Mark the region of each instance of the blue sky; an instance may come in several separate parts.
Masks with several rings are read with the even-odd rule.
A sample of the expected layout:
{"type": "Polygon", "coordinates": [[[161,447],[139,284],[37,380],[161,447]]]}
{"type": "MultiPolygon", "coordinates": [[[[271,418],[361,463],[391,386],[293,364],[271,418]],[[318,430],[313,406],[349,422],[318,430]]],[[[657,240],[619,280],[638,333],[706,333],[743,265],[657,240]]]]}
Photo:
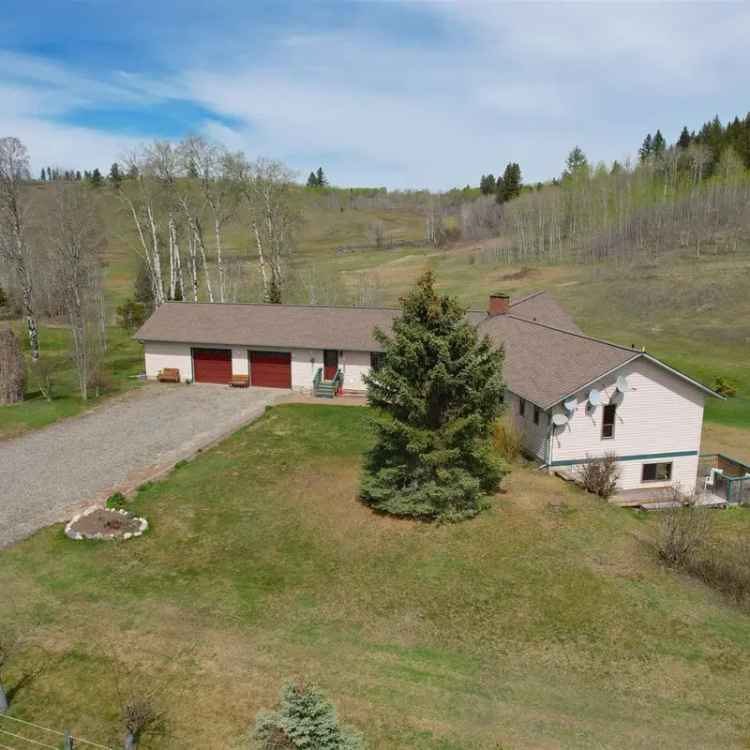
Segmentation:
{"type": "Polygon", "coordinates": [[[750,110],[750,4],[710,4],[415,2],[272,2],[145,0],[5,0],[0,26],[0,135],[17,135],[28,145],[36,170],[47,164],[71,168],[104,168],[142,142],[200,132],[248,155],[281,158],[302,175],[322,164],[335,184],[442,189],[477,182],[483,171],[499,172],[508,161],[518,161],[528,182],[557,176],[569,149],[580,144],[593,161],[621,159],[633,154],[644,134],[659,127],[673,140],[684,123],[694,128],[717,113],[724,119],[750,110]]]}

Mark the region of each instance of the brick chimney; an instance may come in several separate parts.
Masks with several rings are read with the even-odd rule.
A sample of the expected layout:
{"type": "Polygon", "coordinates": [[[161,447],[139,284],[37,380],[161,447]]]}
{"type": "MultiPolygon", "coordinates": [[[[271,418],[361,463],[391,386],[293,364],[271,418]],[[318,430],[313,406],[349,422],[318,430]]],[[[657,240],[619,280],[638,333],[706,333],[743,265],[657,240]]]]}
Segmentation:
{"type": "Polygon", "coordinates": [[[503,293],[493,293],[489,295],[488,315],[491,317],[508,313],[510,305],[510,296],[503,293]]]}

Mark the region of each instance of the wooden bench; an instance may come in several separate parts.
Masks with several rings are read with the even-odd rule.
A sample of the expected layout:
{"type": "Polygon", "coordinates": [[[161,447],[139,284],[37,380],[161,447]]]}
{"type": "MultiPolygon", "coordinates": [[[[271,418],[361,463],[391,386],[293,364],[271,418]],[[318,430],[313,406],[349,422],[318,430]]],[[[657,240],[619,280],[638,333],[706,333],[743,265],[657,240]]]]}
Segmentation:
{"type": "Polygon", "coordinates": [[[164,383],[180,383],[180,374],[179,369],[175,368],[163,368],[159,373],[157,377],[158,381],[164,383]]]}
{"type": "Polygon", "coordinates": [[[236,374],[231,377],[230,381],[230,385],[233,387],[245,388],[249,387],[249,375],[236,374]]]}

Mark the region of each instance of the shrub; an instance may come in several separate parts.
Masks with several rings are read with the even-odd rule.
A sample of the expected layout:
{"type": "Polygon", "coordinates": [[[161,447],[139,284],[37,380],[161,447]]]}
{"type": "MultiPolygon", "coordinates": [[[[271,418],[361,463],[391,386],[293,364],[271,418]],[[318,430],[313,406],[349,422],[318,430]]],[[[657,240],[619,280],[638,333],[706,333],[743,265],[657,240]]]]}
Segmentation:
{"type": "Polygon", "coordinates": [[[107,498],[106,507],[110,509],[118,509],[122,507],[126,502],[126,497],[120,492],[116,492],[107,498]]]}
{"type": "Polygon", "coordinates": [[[25,362],[18,339],[10,328],[3,328],[0,332],[0,405],[17,403],[23,400],[26,382],[26,369],[25,362]]]}
{"type": "Polygon", "coordinates": [[[522,446],[522,434],[518,429],[510,418],[506,416],[496,423],[493,434],[493,444],[498,453],[509,463],[516,461],[520,457],[522,446]]]}
{"type": "Polygon", "coordinates": [[[713,390],[719,394],[726,397],[735,397],[737,391],[736,386],[733,382],[722,376],[718,376],[715,380],[713,386],[713,390]]]}
{"type": "Polygon", "coordinates": [[[590,458],[579,468],[579,478],[584,488],[588,491],[598,495],[603,498],[608,498],[614,493],[619,475],[619,470],[616,463],[616,457],[614,453],[607,453],[600,457],[590,458]]]}
{"type": "Polygon", "coordinates": [[[281,689],[279,706],[273,711],[262,710],[257,714],[255,726],[251,736],[254,746],[263,750],[294,750],[298,748],[313,750],[364,750],[364,744],[361,736],[348,727],[339,726],[335,706],[315,687],[301,682],[290,681],[281,689]]]}
{"type": "Polygon", "coordinates": [[[116,310],[118,325],[126,331],[132,331],[138,329],[145,321],[148,316],[146,306],[142,303],[129,299],[122,305],[118,306],[116,310]]]}
{"type": "Polygon", "coordinates": [[[48,356],[42,354],[38,360],[32,364],[31,371],[32,381],[43,397],[48,401],[52,401],[54,396],[53,391],[56,385],[59,368],[59,364],[48,356]]]}
{"type": "Polygon", "coordinates": [[[690,570],[692,563],[697,560],[698,554],[705,544],[711,530],[711,518],[707,509],[697,505],[692,497],[683,495],[676,486],[672,492],[672,498],[681,504],[676,507],[667,509],[662,512],[658,529],[657,550],[660,557],[666,564],[674,567],[690,570]]]}

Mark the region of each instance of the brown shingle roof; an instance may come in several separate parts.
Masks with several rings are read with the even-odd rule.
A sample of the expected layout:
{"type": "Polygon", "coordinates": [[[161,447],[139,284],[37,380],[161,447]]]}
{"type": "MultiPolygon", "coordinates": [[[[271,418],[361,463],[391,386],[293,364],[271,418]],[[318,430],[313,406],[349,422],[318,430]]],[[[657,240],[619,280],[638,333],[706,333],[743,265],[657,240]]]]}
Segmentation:
{"type": "Polygon", "coordinates": [[[637,351],[591,338],[578,333],[563,330],[537,322],[528,321],[510,314],[487,319],[479,325],[479,332],[487,334],[494,343],[504,346],[506,357],[502,376],[508,388],[518,395],[544,408],[548,408],[576,390],[609,371],[640,355],[637,351]]]}
{"type": "Polygon", "coordinates": [[[142,341],[157,341],[196,344],[212,344],[243,347],[262,347],[336,349],[360,351],[377,351],[381,349],[371,334],[376,326],[388,331],[394,319],[400,314],[400,309],[261,304],[221,304],[176,302],[161,305],[136,333],[135,338],[142,341]]]}
{"type": "MultiPolygon", "coordinates": [[[[396,308],[371,308],[260,304],[213,304],[180,302],[161,305],[135,335],[137,340],[242,347],[333,349],[359,351],[379,351],[380,347],[372,336],[375,326],[390,332],[393,321],[401,312],[396,308]]],[[[512,302],[509,314],[490,317],[484,312],[475,310],[467,312],[467,318],[498,345],[504,345],[506,356],[503,377],[510,390],[545,409],[552,406],[568,395],[635,357],[644,356],[640,352],[583,335],[565,310],[546,293],[538,293],[512,302]]],[[[706,387],[676,372],[701,388],[706,387]]]]}
{"type": "Polygon", "coordinates": [[[561,329],[578,333],[582,333],[581,329],[577,326],[572,317],[558,302],[545,291],[540,291],[517,300],[511,300],[510,310],[512,315],[526,320],[537,321],[561,329]]]}

